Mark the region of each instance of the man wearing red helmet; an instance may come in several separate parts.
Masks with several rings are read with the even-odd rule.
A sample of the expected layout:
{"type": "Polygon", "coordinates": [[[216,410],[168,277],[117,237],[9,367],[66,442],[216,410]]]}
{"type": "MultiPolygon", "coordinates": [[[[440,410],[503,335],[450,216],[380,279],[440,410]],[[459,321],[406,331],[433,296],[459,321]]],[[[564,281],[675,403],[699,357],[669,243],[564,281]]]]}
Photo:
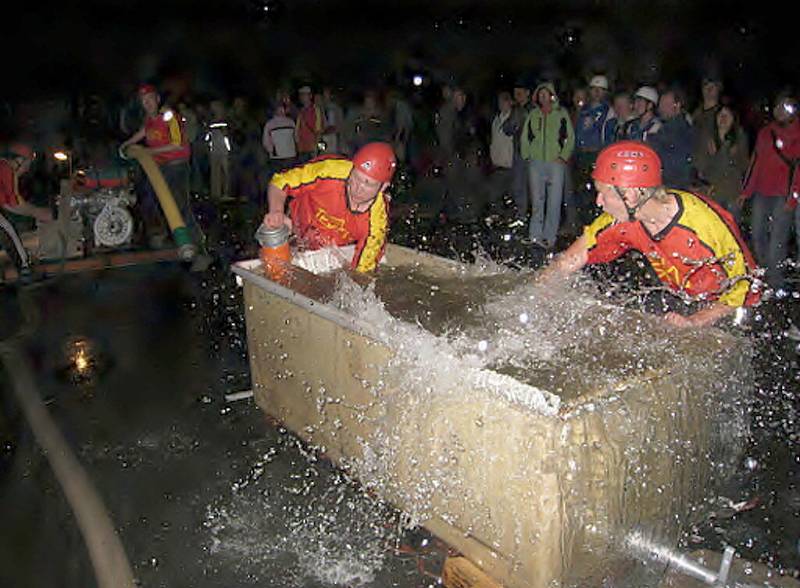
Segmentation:
{"type": "MultiPolygon", "coordinates": [[[[188,192],[190,148],[179,113],[168,107],[161,107],[159,94],[152,84],[141,84],[138,89],[138,95],[145,114],[145,119],[142,128],[120,145],[122,150],[133,144],[144,141],[150,153],[160,169],[184,220],[187,224],[193,239],[198,244],[202,242],[202,236],[192,213],[188,192]]],[[[166,241],[168,231],[156,197],[149,183],[145,183],[143,197],[139,204],[144,222],[144,228],[152,246],[160,246],[166,241]]]]}
{"type": "Polygon", "coordinates": [[[599,155],[592,175],[597,191],[597,203],[604,211],[565,252],[560,255],[543,274],[544,279],[571,273],[589,264],[611,262],[633,249],[644,254],[659,278],[670,291],[685,300],[698,303],[699,310],[687,316],[670,311],[666,316],[667,321],[677,326],[699,326],[711,324],[732,313],[739,307],[752,305],[758,301],[760,295],[752,286],[755,263],[730,214],[714,202],[688,192],[666,188],[662,185],[661,162],[655,151],[644,143],[633,141],[622,141],[606,147],[599,155]]]}
{"type": "Polygon", "coordinates": [[[325,156],[314,159],[307,163],[276,174],[271,179],[268,190],[269,209],[263,220],[266,225],[275,228],[285,224],[290,226],[307,247],[315,249],[331,245],[342,246],[355,243],[356,248],[351,266],[355,271],[366,272],[374,270],[384,251],[388,229],[388,197],[384,194],[396,170],[395,154],[388,143],[375,142],[366,144],[357,151],[352,160],[337,156],[325,156]],[[291,222],[285,215],[286,198],[292,198],[289,204],[291,222]]]}

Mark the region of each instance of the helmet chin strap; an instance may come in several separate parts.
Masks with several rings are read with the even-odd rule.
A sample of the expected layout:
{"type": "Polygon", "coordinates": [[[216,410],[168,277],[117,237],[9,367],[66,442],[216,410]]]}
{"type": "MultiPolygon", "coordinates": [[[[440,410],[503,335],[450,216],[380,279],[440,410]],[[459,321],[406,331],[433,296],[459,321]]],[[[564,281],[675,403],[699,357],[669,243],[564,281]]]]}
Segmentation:
{"type": "Polygon", "coordinates": [[[643,199],[638,202],[634,207],[630,207],[627,203],[624,197],[624,193],[620,189],[619,187],[615,185],[614,189],[617,194],[625,207],[628,214],[628,219],[630,223],[636,220],[636,215],[643,206],[653,197],[654,193],[652,193],[643,199]]]}

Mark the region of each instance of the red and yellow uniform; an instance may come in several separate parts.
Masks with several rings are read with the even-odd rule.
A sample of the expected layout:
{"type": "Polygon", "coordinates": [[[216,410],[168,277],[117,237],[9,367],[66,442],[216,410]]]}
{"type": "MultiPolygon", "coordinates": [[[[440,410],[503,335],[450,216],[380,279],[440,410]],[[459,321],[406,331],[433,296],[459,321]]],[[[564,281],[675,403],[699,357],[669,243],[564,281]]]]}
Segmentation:
{"type": "Polygon", "coordinates": [[[379,194],[368,210],[354,213],[349,207],[346,192],[346,183],[354,164],[349,159],[335,156],[324,156],[272,176],[271,183],[285,192],[291,199],[289,206],[295,233],[313,249],[331,245],[341,246],[356,243],[356,249],[351,268],[360,271],[372,271],[384,253],[388,229],[388,204],[383,192],[379,194]]]}
{"type": "Polygon", "coordinates": [[[311,153],[316,152],[318,145],[318,141],[323,130],[322,113],[320,108],[313,104],[303,108],[297,115],[296,130],[297,148],[300,153],[311,153]]]}
{"type": "Polygon", "coordinates": [[[180,149],[155,154],[154,159],[159,165],[174,161],[189,160],[191,150],[177,113],[171,109],[166,107],[161,109],[157,116],[148,116],[144,124],[146,145],[150,148],[156,148],[171,145],[180,146],[180,149]]]}
{"type": "Polygon", "coordinates": [[[16,176],[9,162],[4,159],[0,159],[0,207],[15,207],[19,205],[17,182],[16,176]]]}
{"type": "Polygon", "coordinates": [[[758,301],[759,295],[752,291],[749,277],[755,268],[755,263],[730,214],[715,203],[693,194],[682,191],[669,191],[677,200],[679,210],[672,222],[658,234],[652,236],[641,222],[616,222],[608,212],[602,214],[583,231],[587,241],[588,263],[601,263],[613,261],[632,249],[643,253],[662,282],[675,292],[710,301],[718,301],[732,307],[749,306],[758,301]]]}

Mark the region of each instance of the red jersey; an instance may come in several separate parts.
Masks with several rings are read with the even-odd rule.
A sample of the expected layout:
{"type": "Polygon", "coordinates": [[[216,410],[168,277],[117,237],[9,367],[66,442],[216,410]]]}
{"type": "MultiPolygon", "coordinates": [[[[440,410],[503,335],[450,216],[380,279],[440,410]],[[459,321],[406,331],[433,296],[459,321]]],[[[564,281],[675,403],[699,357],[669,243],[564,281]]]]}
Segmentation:
{"type": "Polygon", "coordinates": [[[17,196],[18,192],[17,185],[14,172],[9,162],[4,159],[0,159],[0,207],[17,207],[20,203],[17,196]]]}
{"type": "Polygon", "coordinates": [[[271,178],[271,183],[285,192],[292,198],[289,205],[295,233],[313,249],[331,245],[341,246],[356,243],[356,249],[351,266],[358,271],[372,271],[384,253],[388,229],[388,203],[383,193],[379,194],[368,210],[361,212],[352,211],[349,207],[346,192],[346,183],[353,166],[350,160],[337,156],[322,156],[307,163],[276,174],[271,178]]]}
{"type": "Polygon", "coordinates": [[[156,154],[152,157],[159,165],[174,161],[189,160],[191,150],[177,113],[170,108],[162,108],[157,115],[146,117],[144,125],[145,131],[145,143],[150,148],[156,148],[168,145],[176,145],[181,147],[177,150],[156,154]]]}
{"type": "Polygon", "coordinates": [[[796,173],[794,162],[800,158],[800,121],[796,120],[785,127],[773,121],[759,131],[757,138],[752,161],[744,181],[743,194],[749,197],[755,193],[765,196],[795,197],[800,187],[800,174],[796,173]]]}
{"type": "Polygon", "coordinates": [[[312,104],[307,107],[302,108],[298,114],[296,125],[297,148],[300,153],[307,153],[316,152],[323,125],[321,109],[317,106],[312,104]]]}
{"type": "Polygon", "coordinates": [[[671,191],[678,204],[678,213],[669,225],[656,235],[651,235],[641,222],[617,222],[609,213],[603,213],[590,225],[585,228],[584,235],[587,240],[589,264],[608,262],[618,258],[630,250],[637,250],[644,254],[662,282],[675,292],[706,300],[715,300],[734,307],[751,305],[758,301],[759,295],[751,289],[751,277],[756,265],[730,214],[714,202],[688,192],[671,191]]]}

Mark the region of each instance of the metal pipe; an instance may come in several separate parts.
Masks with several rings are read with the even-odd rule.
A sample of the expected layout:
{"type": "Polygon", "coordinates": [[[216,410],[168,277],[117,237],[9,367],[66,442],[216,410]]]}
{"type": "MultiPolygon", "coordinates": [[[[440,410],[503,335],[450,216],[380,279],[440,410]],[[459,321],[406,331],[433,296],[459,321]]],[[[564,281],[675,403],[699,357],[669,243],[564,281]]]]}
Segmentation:
{"type": "Polygon", "coordinates": [[[648,538],[640,531],[636,531],[627,536],[626,543],[629,549],[640,559],[657,562],[671,566],[680,572],[712,586],[718,582],[718,574],[706,568],[697,562],[681,554],[675,553],[672,549],[654,542],[648,538]]]}

